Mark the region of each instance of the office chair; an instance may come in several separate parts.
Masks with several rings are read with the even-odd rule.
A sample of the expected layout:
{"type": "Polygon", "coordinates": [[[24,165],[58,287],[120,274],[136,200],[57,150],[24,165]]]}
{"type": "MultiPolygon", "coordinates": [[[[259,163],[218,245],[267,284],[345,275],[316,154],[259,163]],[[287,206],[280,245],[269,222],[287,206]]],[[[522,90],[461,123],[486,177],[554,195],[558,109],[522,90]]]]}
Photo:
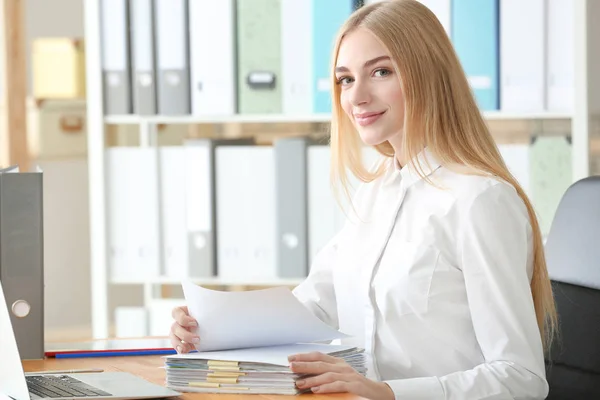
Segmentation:
{"type": "Polygon", "coordinates": [[[547,377],[550,388],[548,399],[552,400],[567,399],[600,399],[600,175],[583,179],[571,185],[561,199],[550,229],[545,248],[549,274],[552,281],[559,319],[560,335],[552,347],[546,363],[547,377]]]}

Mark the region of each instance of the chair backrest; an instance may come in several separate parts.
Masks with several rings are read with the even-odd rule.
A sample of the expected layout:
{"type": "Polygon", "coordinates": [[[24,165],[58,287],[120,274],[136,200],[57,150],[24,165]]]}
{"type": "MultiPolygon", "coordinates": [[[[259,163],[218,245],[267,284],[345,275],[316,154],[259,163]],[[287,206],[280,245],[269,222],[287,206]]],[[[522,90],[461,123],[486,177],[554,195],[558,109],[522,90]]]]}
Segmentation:
{"type": "Polygon", "coordinates": [[[545,246],[545,250],[549,274],[552,281],[559,318],[560,335],[552,347],[547,365],[547,376],[550,387],[549,399],[585,399],[600,398],[600,175],[583,179],[570,186],[559,203],[545,246]]]}

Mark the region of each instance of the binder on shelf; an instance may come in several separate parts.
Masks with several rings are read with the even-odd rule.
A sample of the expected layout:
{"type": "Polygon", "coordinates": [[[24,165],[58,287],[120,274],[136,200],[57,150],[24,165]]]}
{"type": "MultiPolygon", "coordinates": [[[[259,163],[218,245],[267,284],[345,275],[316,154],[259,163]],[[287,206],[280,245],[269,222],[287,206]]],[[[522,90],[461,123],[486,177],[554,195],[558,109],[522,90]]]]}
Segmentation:
{"type": "Polygon", "coordinates": [[[0,280],[5,293],[0,288],[0,297],[4,295],[17,341],[17,345],[22,359],[42,359],[44,355],[44,283],[43,176],[43,172],[19,172],[17,166],[0,170],[0,280]]]}
{"type": "Polygon", "coordinates": [[[308,244],[307,167],[307,149],[309,145],[309,138],[284,138],[274,141],[275,159],[276,211],[277,233],[277,258],[278,278],[299,278],[306,277],[308,272],[308,244]]]}
{"type": "Polygon", "coordinates": [[[530,163],[531,185],[532,202],[539,219],[540,228],[543,236],[548,234],[558,205],[562,197],[573,181],[572,168],[572,154],[571,137],[567,135],[553,137],[533,136],[530,151],[530,163]]]}
{"type": "MultiPolygon", "coordinates": [[[[193,173],[186,168],[187,160],[187,152],[184,146],[166,146],[159,147],[160,155],[159,163],[160,167],[160,215],[162,223],[162,266],[161,275],[181,279],[189,276],[189,270],[191,266],[188,250],[187,217],[186,200],[186,183],[187,175],[193,173]]],[[[190,204],[190,207],[201,207],[203,204],[190,204]]],[[[200,190],[207,190],[204,186],[200,190]]]]}
{"type": "Polygon", "coordinates": [[[126,0],[102,0],[101,5],[101,37],[104,104],[104,114],[109,115],[120,115],[132,113],[130,68],[128,27],[129,23],[129,14],[126,0]]]}
{"type": "Polygon", "coordinates": [[[131,59],[133,82],[133,113],[140,115],[151,115],[156,114],[156,75],[154,61],[154,20],[152,0],[131,0],[129,4],[130,6],[130,24],[132,55],[131,59]]]}
{"type": "Polygon", "coordinates": [[[561,112],[572,112],[574,105],[574,37],[574,2],[561,0],[547,0],[546,4],[547,10],[547,19],[545,35],[547,39],[547,73],[546,106],[548,111],[561,112]]]}
{"type": "Polygon", "coordinates": [[[194,0],[189,3],[190,66],[191,72],[191,98],[193,115],[231,115],[237,112],[236,74],[235,65],[236,61],[235,18],[235,8],[234,0],[194,0]]]}
{"type": "Polygon", "coordinates": [[[281,0],[281,46],[283,106],[282,113],[287,114],[308,115],[313,112],[313,70],[312,31],[306,27],[312,27],[312,13],[313,1],[281,0]],[[308,32],[300,34],[303,30],[308,32]]]}
{"type": "Polygon", "coordinates": [[[131,147],[115,147],[107,149],[107,176],[109,252],[110,277],[112,281],[126,280],[141,280],[147,277],[154,277],[159,275],[160,269],[158,226],[159,206],[157,151],[153,148],[131,147]]]}
{"type": "Polygon", "coordinates": [[[500,5],[500,32],[501,36],[500,63],[501,78],[500,97],[500,108],[504,111],[542,111],[545,107],[545,19],[545,6],[546,0],[530,0],[525,2],[517,0],[501,0],[500,5]]]}
{"type": "Polygon", "coordinates": [[[156,61],[158,77],[158,114],[163,115],[185,115],[190,114],[190,74],[188,44],[188,0],[154,0],[155,9],[156,45],[156,61]]]}
{"type": "Polygon", "coordinates": [[[315,257],[328,242],[341,228],[345,219],[340,207],[335,199],[330,177],[330,171],[331,153],[330,146],[326,144],[309,146],[307,152],[307,180],[308,214],[308,256],[309,270],[315,257]]]}
{"type": "Polygon", "coordinates": [[[272,281],[277,275],[276,261],[275,180],[275,159],[273,146],[223,146],[216,149],[216,196],[218,229],[217,233],[218,259],[218,278],[234,282],[238,279],[241,283],[250,279],[272,281]]]}
{"type": "Polygon", "coordinates": [[[341,26],[359,4],[356,0],[331,0],[327,1],[315,0],[311,0],[313,9],[312,41],[312,45],[314,53],[313,60],[314,79],[313,84],[314,106],[313,111],[316,113],[327,113],[331,112],[331,82],[333,78],[331,75],[331,59],[336,35],[341,26]]]}
{"type": "Polygon", "coordinates": [[[449,36],[451,35],[451,0],[418,0],[423,4],[431,10],[436,16],[442,25],[449,36]]]}
{"type": "Polygon", "coordinates": [[[453,0],[452,5],[452,38],[455,48],[480,108],[485,111],[498,110],[499,106],[499,0],[453,0]]]}
{"type": "Polygon", "coordinates": [[[281,5],[279,0],[255,0],[253,1],[237,1],[237,45],[238,81],[238,111],[243,114],[252,113],[282,113],[281,52],[281,5]]]}
{"type": "Polygon", "coordinates": [[[217,242],[216,233],[219,227],[216,220],[215,181],[215,149],[220,146],[252,144],[252,139],[191,139],[185,141],[182,146],[161,147],[161,213],[163,224],[163,251],[164,275],[173,278],[200,278],[217,276],[217,242]]]}

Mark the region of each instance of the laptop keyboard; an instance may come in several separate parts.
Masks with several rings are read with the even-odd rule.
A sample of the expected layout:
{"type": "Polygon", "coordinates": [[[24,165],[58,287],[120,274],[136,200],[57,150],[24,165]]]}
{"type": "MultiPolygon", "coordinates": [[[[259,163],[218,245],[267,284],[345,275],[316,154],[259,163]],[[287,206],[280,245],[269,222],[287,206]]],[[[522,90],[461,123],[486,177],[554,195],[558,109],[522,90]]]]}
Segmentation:
{"type": "Polygon", "coordinates": [[[70,376],[62,375],[41,375],[37,376],[26,376],[29,392],[41,397],[48,398],[75,397],[88,397],[113,396],[110,394],[87,384],[70,376]]]}

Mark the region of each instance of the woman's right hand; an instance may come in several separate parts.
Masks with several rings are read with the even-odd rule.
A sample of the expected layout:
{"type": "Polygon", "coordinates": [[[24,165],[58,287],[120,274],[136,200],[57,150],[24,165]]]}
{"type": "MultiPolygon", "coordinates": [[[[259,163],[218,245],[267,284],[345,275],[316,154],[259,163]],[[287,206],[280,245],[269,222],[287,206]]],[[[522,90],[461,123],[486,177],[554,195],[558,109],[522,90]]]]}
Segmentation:
{"type": "Polygon", "coordinates": [[[196,332],[198,327],[197,321],[190,316],[188,310],[188,306],[181,306],[173,309],[172,316],[175,321],[172,325],[170,333],[170,339],[174,349],[176,349],[179,354],[187,353],[195,349],[194,345],[199,343],[200,339],[196,332]]]}

